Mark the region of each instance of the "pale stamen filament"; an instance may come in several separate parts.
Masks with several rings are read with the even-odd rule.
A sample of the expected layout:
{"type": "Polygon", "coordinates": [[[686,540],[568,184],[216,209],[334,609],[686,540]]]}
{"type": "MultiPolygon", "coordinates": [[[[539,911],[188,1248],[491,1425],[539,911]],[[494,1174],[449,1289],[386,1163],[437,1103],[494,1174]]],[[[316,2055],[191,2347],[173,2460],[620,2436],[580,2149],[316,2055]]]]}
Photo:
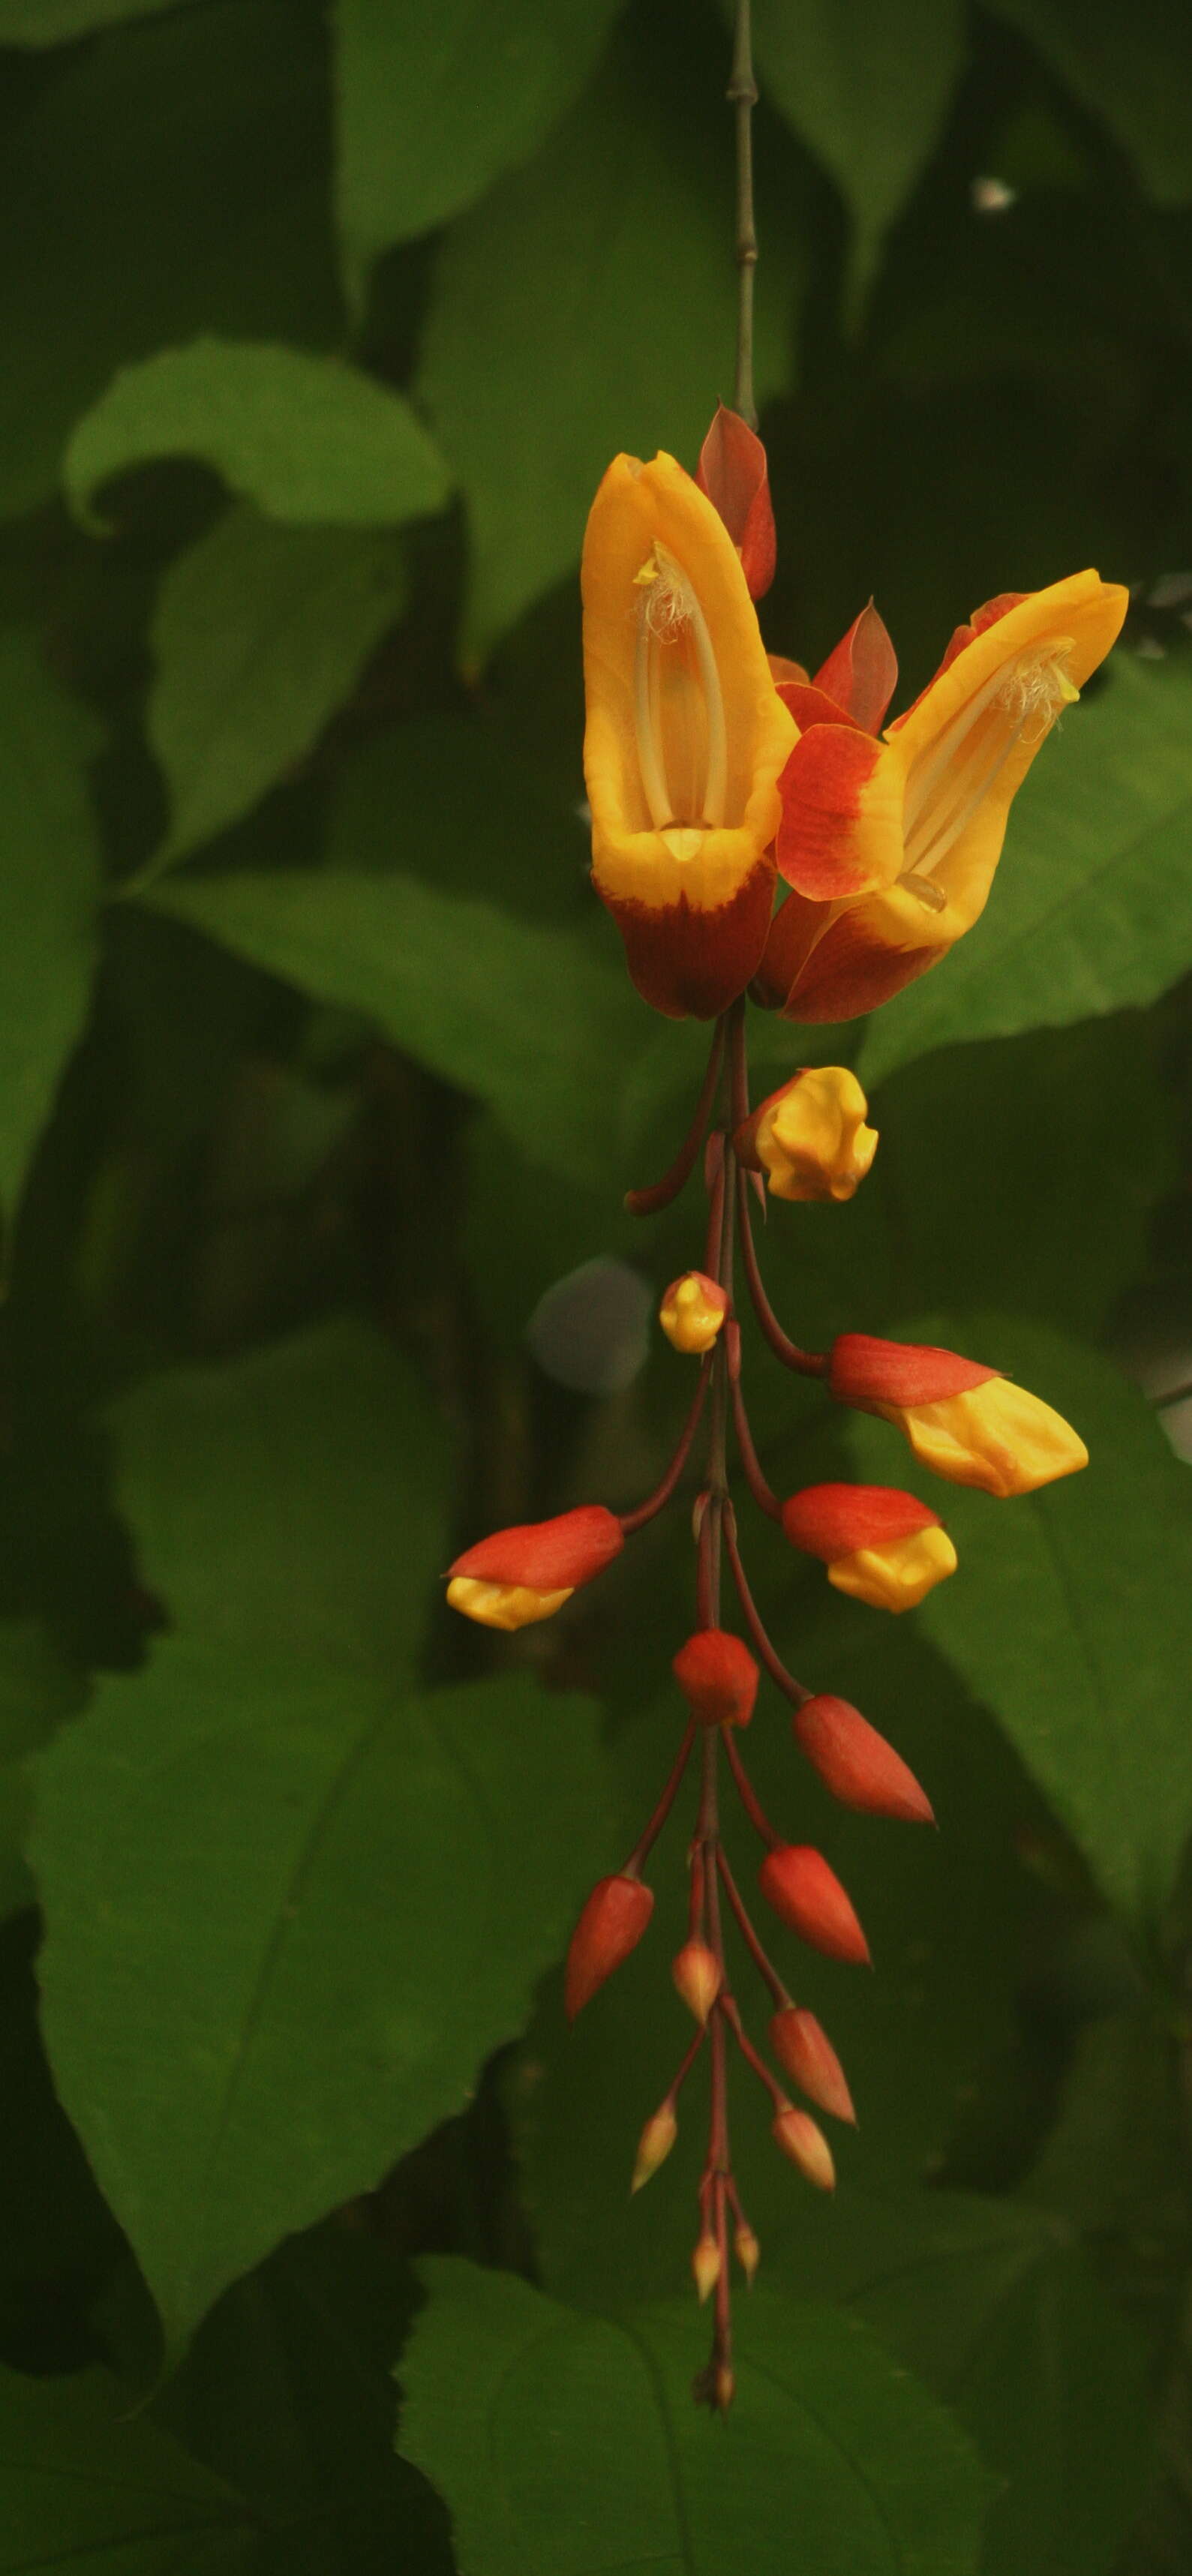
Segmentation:
{"type": "Polygon", "coordinates": [[[637,752],[642,786],[653,826],[659,830],[696,823],[714,827],[724,823],[728,780],[727,726],[721,685],[707,622],[694,591],[677,560],[657,542],[636,578],[645,594],[639,606],[634,675],[634,707],[637,752]],[[662,706],[662,656],[667,644],[685,637],[694,651],[696,670],[685,683],[700,692],[704,759],[703,793],[695,796],[697,814],[677,814],[667,774],[662,706]]]}
{"type": "MultiPolygon", "coordinates": [[[[965,732],[969,732],[995,696],[1013,721],[994,758],[970,784],[974,762],[958,763],[951,796],[935,801],[935,812],[927,811],[929,790],[926,783],[916,799],[914,820],[906,832],[906,854],[910,864],[900,880],[927,902],[924,890],[933,871],[954,847],[1033,721],[1037,729],[1031,738],[1042,740],[1063,704],[1072,702],[1078,694],[1062,666],[1072,648],[1070,639],[1059,637],[1045,653],[1025,656],[996,675],[996,689],[988,686],[962,711],[965,732]]],[[[955,721],[944,736],[944,744],[955,750],[958,727],[955,721]]],[[[932,783],[939,777],[941,765],[938,756],[931,764],[932,783]]]]}
{"type": "Polygon", "coordinates": [[[904,830],[909,839],[937,782],[958,748],[985,710],[1006,684],[1006,668],[1002,664],[989,680],[960,710],[935,743],[929,746],[910,769],[904,803],[904,830]]]}

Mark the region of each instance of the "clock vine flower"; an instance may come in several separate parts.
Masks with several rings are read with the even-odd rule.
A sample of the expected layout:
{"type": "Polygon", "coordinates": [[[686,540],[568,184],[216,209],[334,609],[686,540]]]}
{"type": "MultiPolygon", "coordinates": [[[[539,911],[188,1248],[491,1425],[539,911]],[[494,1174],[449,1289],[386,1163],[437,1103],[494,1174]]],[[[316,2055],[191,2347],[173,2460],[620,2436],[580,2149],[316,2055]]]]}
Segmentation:
{"type": "Polygon", "coordinates": [[[692,480],[671,457],[615,459],[593,502],[583,557],[586,747],[595,886],[621,931],[632,981],[661,1013],[713,1020],[708,1063],[689,1130],[667,1174],[626,1201],[643,1218],[673,1202],[701,1164],[708,1211],[692,1265],[663,1291],[659,1323],[674,1349],[696,1363],[694,1394],[672,1455],[653,1493],[628,1511],[593,1503],[480,1540],[450,1567],[448,1601],[468,1618],[505,1631],[551,1619],[673,1501],[706,1430],[694,1496],[694,1627],[671,1661],[682,1716],[673,1767],[631,1852],[590,1891],[569,1945],[563,2000],[574,2019],[651,1930],[653,1853],[692,1769],[698,1782],[688,1855],[688,1921],[671,1980],[695,2027],[668,2086],[641,2128],[630,2188],[645,2187],[674,2146],[682,2092],[699,2060],[709,2067],[709,2125],[692,2268],[700,2300],[713,2300],[712,2350],[694,2393],[722,2411],[733,2397],[729,2251],[751,2283],[761,2255],[734,2177],[729,2118],[729,2063],[738,2056],[765,2095],[774,2144],[815,2189],[836,2180],[828,2137],[787,2086],[831,2120],[853,2121],[851,2090],[833,2046],[761,1936],[724,1833],[724,1790],[731,1789],[761,1850],[757,1891],[783,1933],[848,1965],[869,1961],[869,1943],[851,1895],[816,1848],[791,1839],[761,1808],[741,1747],[763,1683],[789,1707],[792,1744],[842,1805],[912,1825],[933,1820],[929,1798],[895,1747],[848,1700],[795,1678],[760,1617],[743,1559],[730,1447],[748,1500],[852,1602],[900,1615],[957,1570],[954,1544],[931,1505],[902,1488],[827,1481],[780,1497],[760,1464],[744,1395],[738,1299],[748,1299],[773,1358],[837,1403],[883,1419],[934,1476],[1007,1500],[1084,1466],[1084,1444],[1053,1410],[984,1360],[844,1330],[823,1353],[797,1345],[773,1311],[761,1274],[752,1200],[847,1203],[870,1171],[879,1143],[858,1078],[845,1066],[804,1067],[751,1107],[746,1042],[747,991],[796,1018],[852,1017],[938,962],[981,912],[997,865],[1011,798],[1053,723],[1115,639],[1126,595],[1087,572],[1034,595],[1003,594],[956,631],[937,676],[906,714],[880,732],[897,675],[893,647],[871,602],[814,677],[765,653],[754,606],[774,567],[765,449],[741,419],[720,409],[692,480]],[[735,1991],[723,1935],[730,1915],[769,2003],[768,2056],[755,2044],[735,1991]]]}

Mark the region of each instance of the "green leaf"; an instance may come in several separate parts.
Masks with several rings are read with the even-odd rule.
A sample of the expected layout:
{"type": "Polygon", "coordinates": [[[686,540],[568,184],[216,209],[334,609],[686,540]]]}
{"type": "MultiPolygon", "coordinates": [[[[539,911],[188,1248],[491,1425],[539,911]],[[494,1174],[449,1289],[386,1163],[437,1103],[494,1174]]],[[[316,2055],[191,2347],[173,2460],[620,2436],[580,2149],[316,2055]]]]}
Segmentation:
{"type": "Polygon", "coordinates": [[[329,343],[341,326],[325,195],[325,53],[315,19],[283,0],[208,0],[208,4],[99,36],[37,85],[25,112],[6,126],[4,164],[5,231],[21,248],[0,273],[0,340],[6,355],[0,394],[0,510],[14,515],[46,503],[59,489],[61,451],[77,418],[97,399],[117,366],[201,330],[329,343]]]}
{"type": "Polygon", "coordinates": [[[288,2233],[368,2189],[436,2123],[462,2107],[484,2056],[515,2032],[601,1853],[601,1794],[589,1705],[540,1693],[523,1677],[399,1701],[380,1683],[329,1662],[175,1638],[159,1647],[145,1673],[103,1681],[92,1712],[39,1759],[33,1862],[48,1925],[41,1963],[43,2025],[56,2085],[106,2195],[129,2236],[162,2315],[168,2355],[176,2355],[219,2293],[288,2233]]]}
{"type": "Polygon", "coordinates": [[[92,495],[109,477],[148,460],[170,455],[197,458],[218,469],[234,491],[253,500],[266,515],[282,521],[375,527],[397,525],[440,509],[450,489],[446,468],[420,422],[402,396],[343,361],[284,346],[222,340],[209,336],[161,352],[121,371],[72,433],[63,462],[66,493],[84,524],[102,531],[106,522],[91,509],[92,495]]]}
{"type": "Polygon", "coordinates": [[[195,1368],[145,1381],[110,1410],[118,1502],[135,1534],[147,1581],[161,1593],[175,1625],[228,1648],[294,1649],[393,1678],[412,1672],[434,1583],[445,1558],[448,1462],[443,1424],[414,1371],[369,1328],[345,1319],[212,1368],[195,1368]]]}
{"type": "Polygon", "coordinates": [[[164,13],[171,7],[194,5],[194,0],[0,0],[0,44],[36,48],[68,41],[120,21],[164,13]]]}
{"type": "Polygon", "coordinates": [[[153,875],[248,811],[279,778],[306,754],[353,687],[380,638],[401,613],[405,584],[397,544],[385,535],[277,526],[246,508],[233,510],[169,568],[159,596],[152,637],[157,672],[148,707],[148,733],[170,790],[169,832],[145,874],[153,875]]]}
{"type": "Polygon", "coordinates": [[[587,942],[561,928],[539,928],[511,918],[486,901],[442,894],[410,877],[323,870],[233,874],[162,885],[149,898],[156,907],[192,924],[300,989],[373,1018],[392,1041],[443,1077],[491,1104],[533,1160],[550,1168],[604,1175],[609,1139],[591,1115],[593,1089],[616,1077],[642,1034],[643,1012],[616,960],[593,954],[587,942]]]}
{"type": "Polygon", "coordinates": [[[192,2576],[235,2576],[248,2569],[253,2530],[247,2510],[229,2490],[189,2459],[175,2441],[129,2411],[129,2392],[101,2371],[31,2379],[0,2369],[0,2445],[5,2461],[5,2514],[0,2536],[0,2576],[23,2576],[23,2570],[64,2570],[82,2563],[97,2576],[168,2576],[183,2568],[192,2576]]]}
{"type": "Polygon", "coordinates": [[[1192,670],[1178,657],[1161,666],[1118,656],[1103,692],[1067,719],[1036,765],[1011,814],[1007,843],[985,915],[941,963],[868,1021],[860,1068],[867,1083],[943,1042],[1058,1024],[1154,999],[1187,968],[1192,921],[1187,882],[1187,843],[1192,804],[1186,746],[1192,711],[1192,670]]]}
{"type": "MultiPolygon", "coordinates": [[[[465,647],[479,658],[530,602],[575,567],[591,495],[614,453],[666,448],[692,466],[715,404],[718,368],[725,393],[736,325],[728,185],[709,184],[721,156],[722,137],[692,121],[690,80],[682,118],[674,114],[673,62],[633,59],[618,47],[607,71],[527,168],[505,180],[452,230],[444,247],[423,345],[419,391],[466,493],[474,551],[465,647]]],[[[757,388],[762,399],[788,377],[795,302],[794,242],[788,201],[785,223],[772,231],[758,277],[757,388]]]]}
{"type": "Polygon", "coordinates": [[[431,2294],[402,2362],[406,2400],[400,2446],[440,2487],[451,2509],[460,2576],[603,2576],[604,2570],[654,2567],[664,2576],[719,2576],[728,2569],[783,2576],[800,2563],[819,2576],[966,2576],[978,2566],[979,2528],[990,2484],[955,2424],[855,2322],[824,2309],[786,2305],[758,2292],[738,2336],[736,2404],[725,2437],[692,2402],[691,2379],[703,2356],[706,2332],[692,2306],[647,2308],[612,2322],[562,2308],[517,2279],[441,2258],[421,2266],[431,2294]]]}
{"type": "Polygon", "coordinates": [[[1192,73],[1192,31],[1185,13],[1169,9],[1166,0],[1146,0],[1126,17],[1113,0],[991,0],[995,13],[1015,26],[1088,111],[1099,120],[1134,161],[1146,189],[1163,204],[1186,204],[1192,195],[1186,104],[1192,73]]]}
{"type": "Polygon", "coordinates": [[[34,1150],[52,1108],[65,1065],[80,1036],[87,1016],[96,951],[95,922],[99,891],[99,854],[86,786],[86,764],[98,745],[94,724],[52,679],[26,635],[0,633],[0,873],[5,927],[0,958],[0,1210],[9,1224],[34,1150]]]}
{"type": "Polygon", "coordinates": [[[913,5],[890,11],[880,0],[863,0],[844,15],[832,0],[755,0],[753,40],[762,90],[833,177],[850,210],[855,230],[854,273],[858,285],[866,283],[879,255],[884,234],[903,207],[937,143],[964,60],[964,15],[958,0],[913,0],[913,5]]]}
{"type": "MultiPolygon", "coordinates": [[[[1192,1743],[1176,1677],[1186,1671],[1192,1642],[1192,1563],[1187,1509],[1188,1471],[1175,1457],[1148,1406],[1105,1360],[1020,1318],[986,1315],[964,1319],[964,1347],[1025,1384],[1075,1424],[1091,1450],[1090,1468],[1050,1489],[1004,1503],[956,1489],[940,1507],[960,1553],[960,1573],[931,1595],[918,1617],[973,1692],[994,1710],[1029,1770],[1077,1841],[1106,1895],[1138,1925],[1153,1925],[1166,1903],[1192,1816],[1192,1743]]],[[[897,1474],[901,1444],[883,1444],[857,1423],[869,1466],[884,1452],[884,1474],[897,1474]]],[[[907,1327],[906,1338],[954,1341],[946,1324],[907,1327]]]]}
{"type": "MultiPolygon", "coordinates": [[[[512,753],[499,727],[468,717],[433,715],[404,723],[364,743],[345,760],[331,792],[327,855],[338,869],[418,878],[442,894],[483,898],[535,924],[597,917],[588,874],[590,836],[576,809],[576,801],[553,791],[539,771],[512,753]]],[[[600,934],[611,966],[616,954],[614,932],[601,921],[600,934]]],[[[580,736],[575,739],[577,781],[580,736]]]]}
{"type": "Polygon", "coordinates": [[[337,194],[346,265],[357,293],[376,254],[449,218],[474,201],[504,171],[524,161],[586,83],[621,0],[559,0],[548,15],[531,0],[444,0],[432,12],[395,14],[387,0],[336,0],[337,194]]]}
{"type": "Polygon", "coordinates": [[[0,1623],[0,1922],[36,1899],[23,1854],[29,1804],[22,1766],[26,1756],[49,1738],[60,1723],[80,1706],[84,1692],[77,1678],[60,1658],[45,1631],[32,1620],[11,1620],[0,1623]]]}

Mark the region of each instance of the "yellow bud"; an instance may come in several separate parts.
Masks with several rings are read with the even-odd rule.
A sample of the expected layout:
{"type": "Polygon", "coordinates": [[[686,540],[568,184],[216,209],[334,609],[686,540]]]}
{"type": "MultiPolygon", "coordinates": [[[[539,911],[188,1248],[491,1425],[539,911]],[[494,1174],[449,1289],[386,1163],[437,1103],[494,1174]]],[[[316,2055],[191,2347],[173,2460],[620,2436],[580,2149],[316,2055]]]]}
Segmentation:
{"type": "Polygon", "coordinates": [[[659,1310],[659,1319],[664,1332],[674,1348],[685,1355],[702,1355],[712,1348],[721,1330],[729,1306],[726,1292],[705,1274],[691,1271],[674,1281],[666,1291],[659,1310]]]}
{"type": "Polygon", "coordinates": [[[748,2284],[752,2286],[760,2260],[760,2246],[756,2235],[747,2222],[742,2221],[736,2230],[734,2240],[735,2250],[748,2284]]]}
{"type": "Polygon", "coordinates": [[[954,1396],[914,1406],[881,1405],[875,1408],[903,1432],[918,1461],[947,1480],[1004,1498],[1024,1494],[1088,1465],[1088,1450],[1070,1425],[1046,1403],[1004,1377],[994,1376],[954,1396]]]}
{"type": "Polygon", "coordinates": [[[829,2145],[818,2125],[805,2113],[788,2104],[777,2115],[772,2125],[772,2135],[783,2154],[798,2167],[808,2181],[821,2190],[832,2191],[835,2187],[835,2168],[829,2145]]]}
{"type": "Polygon", "coordinates": [[[631,2184],[631,2194],[636,2194],[652,2177],[670,2153],[678,2133],[677,2119],[669,2103],[664,2105],[647,2121],[640,2136],[631,2184]]]}
{"type": "Polygon", "coordinates": [[[916,1606],[935,1585],[956,1571],[957,1555],[950,1537],[936,1524],[902,1538],[862,1549],[828,1564],[828,1580],[837,1590],[875,1607],[899,1614],[916,1606]]]}
{"type": "Polygon", "coordinates": [[[505,1631],[513,1631],[553,1616],[571,1596],[574,1586],[543,1592],[521,1585],[507,1585],[470,1576],[457,1575],[449,1582],[446,1597],[449,1605],[477,1623],[505,1631]]]}
{"type": "Polygon", "coordinates": [[[848,1201],[872,1164],[878,1140],[877,1131],[864,1124],[869,1104],[856,1076],[845,1067],[807,1068],[764,1103],[744,1132],[750,1139],[745,1158],[766,1173],[770,1194],[789,1201],[848,1201]]]}
{"type": "Polygon", "coordinates": [[[721,1985],[720,1969],[714,1954],[705,1942],[693,1940],[685,1944],[672,1962],[672,1977],[677,1990],[696,2020],[702,2025],[706,2022],[721,1985]]]}
{"type": "Polygon", "coordinates": [[[697,2242],[692,2255],[692,2269],[700,2302],[704,2303],[718,2282],[721,2266],[719,2249],[715,2237],[706,2230],[697,2242]]]}

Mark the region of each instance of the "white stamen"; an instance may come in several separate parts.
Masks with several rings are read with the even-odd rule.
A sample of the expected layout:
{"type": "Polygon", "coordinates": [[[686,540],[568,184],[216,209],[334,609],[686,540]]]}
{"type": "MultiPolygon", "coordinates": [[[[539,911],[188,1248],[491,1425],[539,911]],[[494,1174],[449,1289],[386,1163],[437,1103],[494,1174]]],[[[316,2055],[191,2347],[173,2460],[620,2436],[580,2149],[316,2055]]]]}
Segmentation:
{"type": "Polygon", "coordinates": [[[635,577],[644,594],[639,607],[634,676],[635,721],[640,775],[652,822],[659,831],[685,819],[676,815],[666,773],[660,700],[663,650],[688,628],[695,655],[706,730],[706,767],[698,821],[713,827],[723,823],[727,798],[727,730],[722,688],[706,619],[691,583],[677,560],[658,541],[635,577]]]}

